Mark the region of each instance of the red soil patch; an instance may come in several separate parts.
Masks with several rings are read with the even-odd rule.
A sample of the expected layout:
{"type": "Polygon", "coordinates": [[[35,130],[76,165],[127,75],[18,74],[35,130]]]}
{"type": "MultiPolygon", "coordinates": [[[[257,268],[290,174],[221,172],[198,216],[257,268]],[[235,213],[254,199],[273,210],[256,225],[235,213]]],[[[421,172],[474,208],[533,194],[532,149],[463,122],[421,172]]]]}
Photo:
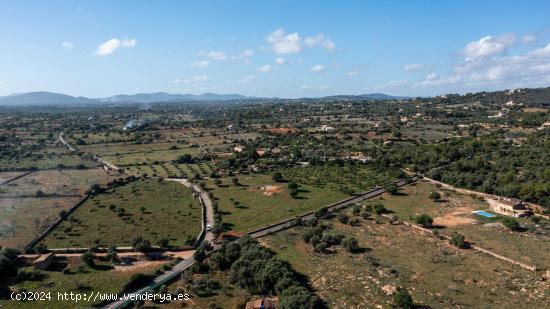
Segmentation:
{"type": "Polygon", "coordinates": [[[266,128],[268,129],[264,129],[264,131],[275,134],[280,134],[284,135],[297,132],[298,130],[294,128],[266,128]]]}

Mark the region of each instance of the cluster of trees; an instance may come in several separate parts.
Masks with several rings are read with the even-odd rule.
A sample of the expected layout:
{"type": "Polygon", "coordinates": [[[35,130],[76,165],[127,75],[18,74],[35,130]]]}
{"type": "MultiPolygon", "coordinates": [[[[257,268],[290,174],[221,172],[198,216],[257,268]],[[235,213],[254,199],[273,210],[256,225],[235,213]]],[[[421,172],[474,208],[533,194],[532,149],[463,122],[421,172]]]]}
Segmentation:
{"type": "Polygon", "coordinates": [[[346,237],[346,236],[340,233],[330,232],[330,225],[324,225],[320,226],[314,226],[309,228],[304,232],[303,236],[303,240],[308,243],[312,245],[315,251],[321,253],[331,246],[336,245],[342,245],[348,252],[352,253],[356,253],[360,251],[359,245],[357,241],[354,237],[350,236],[346,237]]]}
{"type": "Polygon", "coordinates": [[[488,193],[517,198],[542,205],[550,210],[550,151],[550,139],[547,132],[542,131],[529,135],[523,145],[515,146],[505,140],[504,131],[498,131],[479,138],[470,138],[454,139],[434,144],[408,144],[400,143],[392,147],[387,147],[379,150],[378,156],[380,163],[386,166],[403,166],[424,174],[428,177],[459,187],[481,191],[488,193]]]}
{"type": "MultiPolygon", "coordinates": [[[[208,268],[223,270],[229,270],[229,277],[231,282],[239,287],[248,290],[251,294],[264,295],[279,295],[281,308],[319,308],[324,306],[321,300],[310,291],[306,283],[292,268],[288,262],[281,260],[270,250],[259,245],[256,241],[249,237],[243,237],[236,242],[228,243],[223,243],[221,249],[212,253],[208,259],[208,268]]],[[[196,250],[195,259],[202,264],[206,259],[206,246],[201,246],[196,250]]]]}

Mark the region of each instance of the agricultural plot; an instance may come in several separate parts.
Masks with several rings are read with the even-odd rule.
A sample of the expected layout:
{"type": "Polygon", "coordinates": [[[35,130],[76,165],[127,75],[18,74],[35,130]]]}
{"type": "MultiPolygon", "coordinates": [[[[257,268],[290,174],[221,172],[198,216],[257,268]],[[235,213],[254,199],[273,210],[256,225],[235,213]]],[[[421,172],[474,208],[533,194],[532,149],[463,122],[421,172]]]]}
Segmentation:
{"type": "Polygon", "coordinates": [[[123,134],[115,132],[110,132],[106,133],[91,133],[81,134],[77,133],[72,135],[68,137],[68,142],[74,145],[77,140],[81,139],[87,144],[111,143],[118,142],[130,141],[134,140],[135,136],[131,133],[127,134],[123,134]]]}
{"type": "Polygon", "coordinates": [[[157,164],[160,162],[167,162],[175,160],[180,156],[185,154],[189,154],[194,156],[201,153],[199,149],[195,147],[181,147],[177,149],[164,149],[139,152],[123,153],[115,155],[104,156],[103,158],[117,165],[121,166],[125,166],[139,164],[157,164]]]}
{"type": "Polygon", "coordinates": [[[213,179],[208,180],[208,189],[213,193],[222,215],[225,229],[240,233],[252,230],[256,228],[281,221],[311,211],[315,210],[348,197],[352,191],[342,189],[345,187],[354,188],[354,192],[361,192],[374,187],[375,183],[382,184],[392,179],[391,175],[381,173],[379,174],[365,167],[358,167],[354,171],[348,170],[347,174],[342,174],[342,178],[332,175],[331,171],[338,174],[337,169],[328,167],[305,167],[299,168],[282,170],[283,178],[288,181],[294,181],[299,185],[296,197],[292,197],[287,182],[273,182],[271,175],[263,175],[255,174],[238,176],[239,184],[235,186],[230,179],[224,179],[220,185],[216,185],[213,179]]]}
{"type": "Polygon", "coordinates": [[[112,245],[123,246],[131,246],[134,237],[141,236],[155,244],[162,239],[167,239],[170,245],[181,246],[193,240],[198,234],[201,228],[201,207],[198,199],[193,198],[191,190],[176,182],[160,181],[149,179],[129,183],[123,186],[111,189],[88,200],[47,236],[42,243],[51,248],[70,247],[88,247],[92,245],[108,246],[112,245]]]}
{"type": "Polygon", "coordinates": [[[24,173],[22,172],[3,172],[5,173],[0,173],[0,184],[5,182],[18,176],[24,173]]]}
{"type": "Polygon", "coordinates": [[[368,190],[378,185],[384,185],[393,179],[401,177],[402,173],[398,170],[393,170],[389,169],[382,171],[376,171],[365,165],[359,164],[346,164],[342,166],[334,164],[324,164],[326,165],[312,166],[290,167],[279,170],[288,181],[294,181],[301,184],[306,184],[318,187],[322,189],[327,189],[341,191],[350,194],[357,194],[368,190]]]}
{"type": "Polygon", "coordinates": [[[94,307],[100,304],[99,300],[81,301],[77,302],[69,300],[58,299],[58,293],[74,293],[83,294],[92,292],[97,293],[121,293],[125,286],[132,281],[133,276],[138,274],[151,275],[158,273],[167,262],[163,261],[137,261],[134,265],[126,267],[118,266],[113,267],[109,262],[96,262],[95,267],[90,267],[81,262],[79,256],[69,257],[56,257],[57,262],[48,270],[37,271],[31,266],[20,269],[24,271],[39,274],[35,280],[19,281],[13,278],[0,278],[0,284],[6,284],[14,290],[25,290],[37,292],[51,293],[51,300],[20,302],[0,299],[0,307],[5,308],[87,308],[94,307]]]}
{"type": "Polygon", "coordinates": [[[67,210],[79,201],[80,197],[70,197],[56,198],[45,197],[41,198],[0,198],[0,246],[5,247],[9,247],[21,249],[42,232],[52,223],[58,218],[59,214],[62,210],[67,210]]]}
{"type": "MultiPolygon", "coordinates": [[[[473,214],[472,211],[488,209],[488,205],[484,202],[470,196],[446,190],[440,190],[432,184],[420,182],[405,187],[396,195],[385,194],[364,202],[365,205],[382,204],[401,219],[414,222],[415,218],[423,214],[429,214],[434,220],[434,225],[439,228],[439,232],[446,235],[452,235],[453,232],[457,232],[465,236],[467,240],[474,244],[530,265],[546,268],[550,268],[550,237],[542,235],[538,237],[528,231],[520,232],[514,232],[504,226],[501,222],[504,217],[498,216],[492,219],[473,214]],[[434,201],[428,197],[432,191],[440,191],[441,201],[434,201]]],[[[536,228],[549,230],[550,226],[547,222],[541,221],[536,228]]],[[[525,226],[535,226],[531,220],[521,219],[520,223],[525,226]]]]}
{"type": "Polygon", "coordinates": [[[464,308],[477,308],[482,303],[484,307],[499,308],[543,308],[550,297],[549,282],[540,280],[540,274],[517,268],[488,256],[471,251],[456,249],[434,238],[417,233],[402,225],[392,225],[383,220],[379,221],[361,219],[360,225],[353,227],[341,224],[338,220],[331,220],[332,232],[355,237],[361,249],[359,253],[349,253],[339,245],[332,246],[324,253],[315,253],[311,245],[303,241],[304,228],[295,228],[264,237],[262,243],[275,251],[281,259],[287,260],[299,272],[308,276],[313,287],[331,308],[391,308],[393,301],[391,294],[398,286],[408,290],[416,304],[437,308],[459,307],[464,308]]]}
{"type": "Polygon", "coordinates": [[[113,173],[110,174],[101,169],[88,169],[86,170],[59,170],[37,171],[1,187],[0,188],[0,246],[9,246],[21,248],[42,232],[58,218],[60,212],[71,207],[81,199],[86,191],[94,184],[105,184],[119,176],[113,173]]]}
{"type": "Polygon", "coordinates": [[[166,178],[192,178],[198,175],[201,177],[209,177],[212,172],[216,170],[214,166],[211,162],[204,162],[189,164],[181,164],[168,162],[162,164],[146,165],[130,166],[126,168],[133,172],[143,174],[158,176],[166,178]]]}
{"type": "Polygon", "coordinates": [[[64,151],[64,148],[55,148],[52,149],[35,152],[25,157],[9,159],[5,158],[0,161],[0,170],[8,171],[15,170],[44,169],[53,169],[61,166],[68,167],[82,167],[89,168],[98,166],[97,163],[89,160],[85,160],[76,155],[70,154],[64,151]]]}
{"type": "Polygon", "coordinates": [[[16,180],[0,188],[0,198],[53,196],[83,196],[85,191],[89,189],[94,184],[105,184],[121,175],[107,172],[97,167],[96,169],[70,170],[56,170],[38,171],[16,180]]]}

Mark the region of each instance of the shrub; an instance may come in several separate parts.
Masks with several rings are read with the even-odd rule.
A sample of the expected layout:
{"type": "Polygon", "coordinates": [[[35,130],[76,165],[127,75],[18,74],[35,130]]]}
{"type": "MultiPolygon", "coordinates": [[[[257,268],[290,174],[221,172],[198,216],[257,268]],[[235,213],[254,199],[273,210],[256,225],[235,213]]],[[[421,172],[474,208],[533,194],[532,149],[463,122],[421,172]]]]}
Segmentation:
{"type": "Polygon", "coordinates": [[[298,196],[298,191],[295,189],[291,190],[290,189],[289,195],[293,198],[297,198],[298,196]]]}
{"type": "Polygon", "coordinates": [[[124,291],[132,291],[144,286],[154,279],[154,275],[145,274],[141,273],[137,273],[137,274],[132,275],[129,281],[124,285],[123,290],[124,291]]]}
{"type": "Polygon", "coordinates": [[[288,183],[288,187],[290,190],[294,190],[298,189],[298,184],[296,182],[292,181],[288,183]]]}
{"type": "Polygon", "coordinates": [[[273,181],[280,182],[283,180],[283,177],[281,173],[279,172],[275,172],[274,174],[273,172],[272,179],[273,181]]]}
{"type": "Polygon", "coordinates": [[[94,267],[95,265],[95,256],[93,252],[92,251],[88,251],[81,255],[81,258],[82,262],[83,262],[90,267],[94,267]]]}
{"type": "Polygon", "coordinates": [[[441,198],[441,197],[440,193],[436,191],[432,191],[429,195],[429,198],[435,201],[439,201],[441,198]]]}
{"type": "Polygon", "coordinates": [[[521,229],[521,227],[517,220],[516,220],[512,218],[506,218],[503,220],[503,224],[508,228],[513,231],[520,231],[521,229]]]}
{"type": "Polygon", "coordinates": [[[398,308],[408,309],[413,308],[414,308],[414,305],[413,300],[409,292],[404,289],[400,288],[398,288],[395,293],[393,298],[394,306],[398,308]]]}
{"type": "Polygon", "coordinates": [[[416,218],[415,222],[425,228],[429,228],[433,227],[433,220],[429,215],[425,214],[422,215],[416,218]]]}
{"type": "Polygon", "coordinates": [[[281,292],[280,299],[280,308],[299,308],[310,309],[317,308],[321,306],[321,301],[316,296],[311,294],[306,288],[300,286],[294,285],[286,289],[281,292]]]}
{"type": "Polygon", "coordinates": [[[347,237],[342,241],[342,245],[348,252],[353,253],[355,253],[359,251],[360,248],[359,247],[357,240],[353,237],[347,237]]]}
{"type": "Polygon", "coordinates": [[[356,226],[360,225],[360,221],[361,222],[359,218],[357,217],[353,217],[355,218],[351,218],[348,223],[349,223],[350,226],[356,226]]]}
{"type": "Polygon", "coordinates": [[[346,224],[347,224],[349,219],[348,216],[342,213],[339,213],[337,216],[337,218],[341,223],[346,224]]]}
{"type": "Polygon", "coordinates": [[[374,208],[374,212],[378,215],[380,215],[387,212],[387,209],[383,206],[385,205],[379,204],[375,204],[373,208],[374,208]]]}
{"type": "Polygon", "coordinates": [[[321,253],[325,251],[327,247],[327,244],[323,242],[319,242],[319,243],[315,245],[315,252],[321,253]]]}
{"type": "Polygon", "coordinates": [[[385,187],[385,191],[393,195],[394,195],[398,192],[398,188],[395,184],[391,184],[385,187]]]}
{"type": "Polygon", "coordinates": [[[463,249],[467,247],[464,236],[460,234],[454,232],[450,241],[451,244],[459,248],[463,249]]]}

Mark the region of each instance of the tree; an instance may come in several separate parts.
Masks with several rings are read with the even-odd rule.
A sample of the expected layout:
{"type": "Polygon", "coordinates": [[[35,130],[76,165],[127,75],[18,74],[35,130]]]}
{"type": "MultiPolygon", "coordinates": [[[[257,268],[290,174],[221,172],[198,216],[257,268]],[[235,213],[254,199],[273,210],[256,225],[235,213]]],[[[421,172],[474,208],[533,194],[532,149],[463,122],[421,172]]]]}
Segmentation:
{"type": "Polygon", "coordinates": [[[300,286],[294,285],[286,289],[281,292],[280,299],[280,307],[287,309],[310,309],[317,308],[320,304],[320,300],[316,296],[311,294],[306,288],[300,286]]]}
{"type": "Polygon", "coordinates": [[[200,263],[201,262],[205,260],[207,256],[207,253],[205,247],[202,245],[200,245],[195,251],[193,256],[196,261],[200,263]]]}
{"type": "Polygon", "coordinates": [[[359,251],[360,248],[356,239],[355,238],[350,236],[351,237],[347,237],[342,241],[342,245],[348,252],[352,253],[355,253],[359,251]]]}
{"type": "Polygon", "coordinates": [[[297,198],[298,196],[298,190],[294,189],[292,189],[291,191],[290,189],[289,195],[293,198],[297,198]]]}
{"type": "Polygon", "coordinates": [[[408,291],[404,289],[399,287],[396,291],[393,298],[394,306],[398,308],[408,309],[413,308],[414,308],[414,305],[412,297],[408,291]]]}
{"type": "Polygon", "coordinates": [[[94,267],[95,266],[95,262],[94,260],[95,256],[93,252],[89,251],[88,251],[81,255],[81,259],[84,263],[90,267],[94,267]]]}
{"type": "Polygon", "coordinates": [[[232,182],[235,186],[239,185],[239,179],[237,177],[233,177],[231,180],[232,182]]]}
{"type": "Polygon", "coordinates": [[[194,162],[194,160],[190,154],[182,154],[184,155],[180,155],[176,160],[176,162],[181,164],[186,163],[190,164],[194,162]]]}
{"type": "Polygon", "coordinates": [[[296,182],[292,181],[288,183],[288,187],[290,190],[294,190],[298,189],[298,184],[296,182]]]}
{"type": "Polygon", "coordinates": [[[463,249],[467,247],[464,236],[460,234],[454,232],[450,241],[451,244],[459,248],[463,249]]]}
{"type": "Polygon", "coordinates": [[[520,231],[521,229],[519,222],[512,218],[506,218],[503,220],[503,224],[508,228],[513,231],[520,231]]]}
{"type": "Polygon", "coordinates": [[[159,246],[159,247],[163,248],[167,248],[169,244],[169,240],[166,238],[163,238],[159,239],[157,243],[159,246]]]}
{"type": "Polygon", "coordinates": [[[143,252],[149,250],[151,246],[150,242],[142,237],[143,236],[138,236],[133,239],[132,244],[133,248],[137,251],[143,252]]]}
{"type": "Polygon", "coordinates": [[[386,192],[391,193],[389,194],[394,195],[398,192],[398,188],[395,184],[391,184],[385,187],[386,192]]]}
{"type": "Polygon", "coordinates": [[[439,201],[441,198],[441,197],[440,193],[436,191],[432,191],[429,195],[429,198],[435,201],[439,201]]]}
{"type": "Polygon", "coordinates": [[[432,228],[433,226],[433,218],[426,214],[423,214],[415,219],[416,223],[420,225],[425,228],[432,228]]]}
{"type": "Polygon", "coordinates": [[[279,172],[275,172],[272,176],[273,181],[280,182],[283,180],[283,177],[281,173],[279,172]]]}

